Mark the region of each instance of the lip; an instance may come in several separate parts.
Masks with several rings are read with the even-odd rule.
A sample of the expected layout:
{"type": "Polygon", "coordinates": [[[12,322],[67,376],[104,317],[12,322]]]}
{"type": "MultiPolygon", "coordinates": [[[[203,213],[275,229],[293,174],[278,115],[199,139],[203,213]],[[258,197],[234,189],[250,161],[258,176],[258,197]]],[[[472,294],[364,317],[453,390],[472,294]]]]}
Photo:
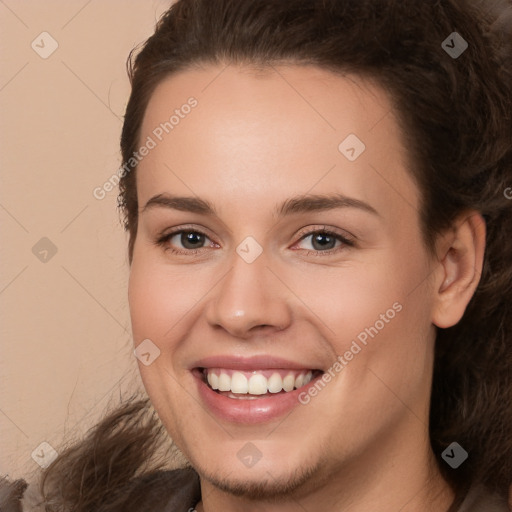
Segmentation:
{"type": "Polygon", "coordinates": [[[221,368],[239,370],[244,370],[248,371],[278,368],[300,370],[307,370],[320,369],[308,366],[282,358],[268,355],[261,355],[249,357],[234,356],[228,355],[218,355],[204,358],[194,362],[190,369],[197,368],[221,368]]]}
{"type": "MultiPolygon", "coordinates": [[[[322,377],[321,373],[307,384],[298,389],[283,393],[279,393],[267,398],[245,399],[234,399],[218,393],[213,390],[205,383],[201,368],[196,367],[191,372],[196,383],[199,396],[209,411],[221,420],[239,424],[259,424],[278,419],[287,415],[296,407],[302,405],[299,401],[299,395],[312,386],[322,377]]],[[[302,368],[293,365],[293,368],[302,368]]],[[[277,368],[283,366],[273,366],[277,368]]]]}

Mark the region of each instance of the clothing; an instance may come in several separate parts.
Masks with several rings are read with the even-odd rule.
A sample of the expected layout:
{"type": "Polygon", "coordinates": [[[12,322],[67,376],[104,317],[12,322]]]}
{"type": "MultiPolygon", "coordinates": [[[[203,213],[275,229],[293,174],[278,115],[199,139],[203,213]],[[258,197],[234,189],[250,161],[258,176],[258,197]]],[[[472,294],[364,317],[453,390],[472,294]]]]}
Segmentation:
{"type": "MultiPolygon", "coordinates": [[[[198,475],[194,470],[189,468],[170,471],[161,471],[139,477],[130,483],[130,488],[126,495],[126,501],[121,505],[120,512],[193,512],[201,499],[201,494],[198,475]]],[[[30,503],[30,491],[24,496],[23,505],[20,501],[27,486],[26,482],[22,480],[10,482],[0,477],[0,512],[23,512],[44,511],[44,506],[36,507],[30,503]]],[[[489,492],[482,485],[471,488],[463,503],[457,512],[511,512],[505,499],[489,492]]]]}
{"type": "Polygon", "coordinates": [[[509,512],[510,510],[505,499],[500,497],[500,496],[489,493],[486,489],[481,486],[476,486],[471,488],[466,498],[460,508],[458,512],[509,512]]]}
{"type": "MultiPolygon", "coordinates": [[[[495,494],[490,493],[482,486],[475,486],[470,489],[464,501],[461,505],[457,512],[511,512],[512,510],[508,506],[507,501],[503,498],[495,494]]],[[[187,507],[186,512],[193,511],[199,502],[198,500],[188,508],[187,507]]]]}

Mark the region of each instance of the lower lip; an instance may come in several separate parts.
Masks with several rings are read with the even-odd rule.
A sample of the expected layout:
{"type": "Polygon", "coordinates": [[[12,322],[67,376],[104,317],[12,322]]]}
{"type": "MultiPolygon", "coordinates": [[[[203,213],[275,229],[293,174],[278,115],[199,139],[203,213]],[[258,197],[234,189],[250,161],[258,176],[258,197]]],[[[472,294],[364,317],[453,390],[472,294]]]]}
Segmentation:
{"type": "Polygon", "coordinates": [[[264,423],[278,418],[285,415],[299,405],[299,395],[314,384],[322,376],[320,375],[301,388],[285,393],[280,393],[268,398],[246,399],[240,399],[230,398],[214,391],[203,381],[201,370],[195,369],[193,373],[197,383],[199,395],[210,411],[220,418],[231,422],[247,424],[264,423]]]}

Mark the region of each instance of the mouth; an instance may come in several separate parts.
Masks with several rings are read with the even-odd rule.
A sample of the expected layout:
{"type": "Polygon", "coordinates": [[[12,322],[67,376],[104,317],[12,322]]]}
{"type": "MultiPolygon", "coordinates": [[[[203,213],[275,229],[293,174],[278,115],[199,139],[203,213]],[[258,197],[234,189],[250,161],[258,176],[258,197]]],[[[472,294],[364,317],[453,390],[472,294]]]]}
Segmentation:
{"type": "Polygon", "coordinates": [[[219,419],[237,424],[254,425],[277,420],[290,414],[293,409],[300,407],[304,410],[309,409],[303,406],[300,397],[311,386],[325,373],[321,370],[309,369],[274,368],[265,369],[243,368],[239,366],[235,368],[213,367],[194,367],[191,373],[195,378],[198,393],[204,406],[219,419]]]}
{"type": "Polygon", "coordinates": [[[234,424],[255,425],[278,420],[285,417],[298,407],[305,411],[312,411],[312,409],[305,407],[301,397],[310,386],[315,386],[325,372],[317,367],[309,368],[297,361],[264,354],[247,357],[227,354],[206,357],[196,361],[189,369],[195,381],[199,398],[205,410],[219,419],[234,424]]]}
{"type": "Polygon", "coordinates": [[[195,373],[209,389],[218,394],[232,399],[245,400],[260,400],[290,393],[305,387],[312,381],[324,373],[321,369],[282,369],[276,368],[256,370],[247,370],[223,368],[196,368],[195,373]]]}

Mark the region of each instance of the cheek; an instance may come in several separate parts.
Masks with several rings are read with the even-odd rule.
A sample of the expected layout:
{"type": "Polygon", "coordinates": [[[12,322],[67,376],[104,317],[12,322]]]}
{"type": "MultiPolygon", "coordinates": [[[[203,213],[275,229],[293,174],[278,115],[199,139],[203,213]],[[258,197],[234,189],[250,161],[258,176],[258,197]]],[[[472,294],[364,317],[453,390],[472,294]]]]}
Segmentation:
{"type": "Polygon", "coordinates": [[[425,368],[429,366],[432,330],[430,314],[432,303],[432,295],[428,284],[429,264],[419,243],[414,249],[405,247],[401,250],[382,250],[376,257],[351,267],[330,269],[323,274],[306,272],[296,276],[297,293],[318,317],[317,325],[325,325],[324,332],[336,354],[345,355],[353,371],[374,365],[396,382],[410,377],[410,373],[423,378],[425,368]],[[403,372],[396,372],[397,367],[404,368],[403,372]]]}
{"type": "Polygon", "coordinates": [[[408,262],[397,260],[395,255],[381,251],[374,261],[359,262],[337,268],[319,269],[294,273],[290,270],[286,280],[294,283],[294,292],[326,327],[330,338],[345,340],[354,336],[377,323],[377,327],[382,331],[383,321],[386,326],[397,319],[397,311],[409,301],[409,293],[417,286],[422,270],[421,266],[412,259],[408,262]]]}
{"type": "Polygon", "coordinates": [[[176,441],[181,439],[180,433],[187,430],[187,426],[180,426],[183,407],[189,398],[188,394],[183,392],[183,388],[176,384],[176,379],[172,365],[172,357],[178,348],[180,328],[186,315],[197,302],[194,285],[187,286],[187,282],[190,278],[186,271],[172,273],[160,263],[156,264],[152,255],[136,248],[130,271],[128,296],[134,343],[137,347],[143,340],[149,339],[159,348],[160,354],[148,367],[139,361],[138,365],[142,381],[154,407],[172,438],[176,441]],[[176,331],[172,330],[176,325],[176,331]]]}
{"type": "Polygon", "coordinates": [[[178,272],[162,265],[154,263],[151,257],[134,257],[130,273],[128,296],[132,326],[135,344],[146,338],[158,340],[169,339],[169,335],[173,328],[201,298],[194,274],[190,267],[182,269],[178,272]]]}
{"type": "Polygon", "coordinates": [[[379,263],[369,265],[365,270],[343,280],[346,288],[339,298],[331,297],[340,306],[336,317],[336,308],[331,306],[331,322],[336,333],[334,343],[337,354],[342,355],[346,361],[344,387],[347,392],[362,403],[372,395],[371,407],[380,407],[385,404],[401,407],[397,395],[414,404],[427,391],[432,364],[434,333],[430,320],[431,292],[428,282],[428,265],[420,250],[413,254],[409,252],[402,257],[398,254],[383,256],[379,263]]]}

